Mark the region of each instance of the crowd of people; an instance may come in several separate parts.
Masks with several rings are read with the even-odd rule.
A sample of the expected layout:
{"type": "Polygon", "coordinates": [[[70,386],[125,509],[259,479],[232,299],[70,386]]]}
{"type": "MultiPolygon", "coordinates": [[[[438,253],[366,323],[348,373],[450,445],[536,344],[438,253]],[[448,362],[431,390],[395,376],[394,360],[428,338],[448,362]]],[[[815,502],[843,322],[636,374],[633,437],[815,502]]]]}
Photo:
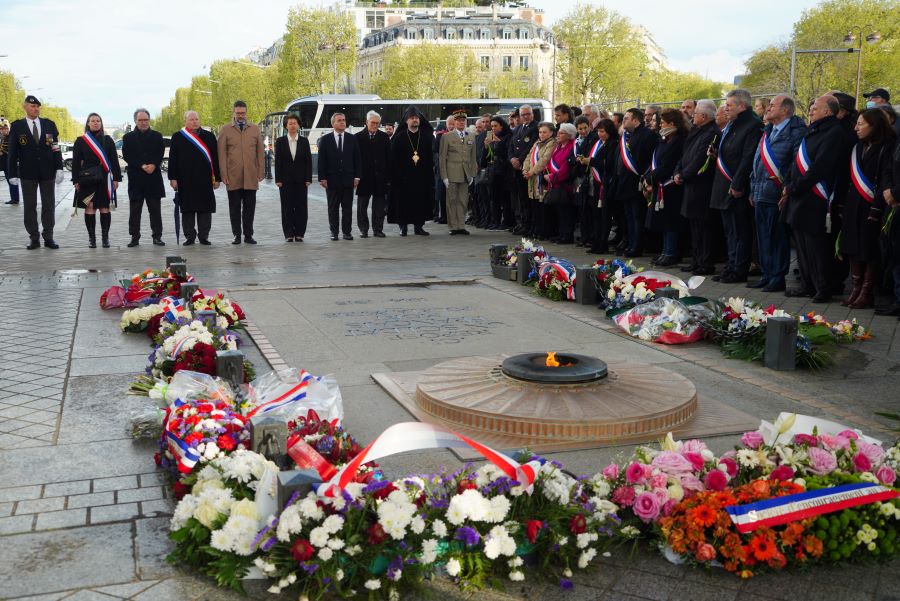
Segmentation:
{"type": "MultiPolygon", "coordinates": [[[[760,275],[746,286],[826,302],[843,291],[849,273],[850,293],[841,303],[852,308],[872,307],[875,288],[892,281],[895,301],[877,312],[900,316],[900,224],[893,224],[893,209],[900,200],[900,128],[886,89],[868,92],[866,109],[857,112],[855,97],[834,91],[801,108],[789,95],[753,99],[747,90],[734,89],[718,107],[713,100],[685,100],[678,109],[652,105],[611,114],[596,105],[554,107],[552,120],[537,121],[534,108],[526,104],[506,115],[482,115],[473,122],[461,110],[449,115],[437,129],[412,105],[398,124],[383,124],[377,111],[367,113],[365,128],[353,135],[342,112],[330,115],[332,131],[318,140],[318,170],[314,170],[310,146],[295,115],[285,117],[285,133],[269,152],[257,126],[247,121],[246,103],[234,102],[232,122],[220,128],[218,137],[201,127],[199,114],[188,110],[183,128],[172,136],[167,176],[180,209],[186,244],[208,244],[216,188],[226,184],[234,244],[256,244],[253,227],[258,186],[269,170],[270,156],[281,201],[283,231],[286,242],[303,241],[308,217],[308,190],[315,176],[326,192],[331,240],[352,240],[353,198],[357,196],[356,223],[361,236],[385,237],[385,222],[399,225],[400,234],[430,235],[423,227],[428,220],[447,225],[451,235],[468,235],[466,225],[584,247],[587,252],[638,257],[652,250],[652,264],[666,268],[688,260],[681,270],[699,275],[715,275],[714,261],[722,254],[726,267],[713,279],[737,284],[760,275]],[[792,242],[796,250],[801,285],[786,287],[792,242]]],[[[54,122],[40,118],[40,101],[29,95],[24,102],[26,117],[11,124],[0,123],[0,133],[12,203],[17,203],[21,185],[30,248],[59,248],[53,238],[54,185],[64,178],[54,122]],[[36,210],[38,191],[43,201],[39,228],[36,210]]],[[[110,209],[122,178],[112,138],[104,134],[101,116],[92,113],[74,147],[72,176],[76,206],[83,209],[90,247],[95,247],[96,214],[100,214],[102,244],[109,247],[110,209]]],[[[164,196],[162,136],[150,127],[150,112],[139,108],[134,114],[136,129],[123,137],[123,154],[128,178],[130,247],[139,245],[143,204],[148,206],[153,243],[163,245],[160,200],[164,196]]]]}

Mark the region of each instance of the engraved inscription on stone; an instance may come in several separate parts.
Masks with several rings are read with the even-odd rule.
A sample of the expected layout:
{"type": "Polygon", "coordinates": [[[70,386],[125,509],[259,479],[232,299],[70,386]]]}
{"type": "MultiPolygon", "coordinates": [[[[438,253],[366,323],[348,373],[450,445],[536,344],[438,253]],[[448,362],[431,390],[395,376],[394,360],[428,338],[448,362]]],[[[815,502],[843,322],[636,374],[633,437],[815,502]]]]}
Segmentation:
{"type": "Polygon", "coordinates": [[[394,340],[415,340],[419,339],[441,344],[454,344],[459,343],[472,336],[493,333],[495,326],[504,326],[502,322],[493,320],[477,315],[471,306],[428,308],[392,308],[368,311],[356,311],[325,313],[326,318],[344,320],[345,336],[379,336],[394,340]]]}

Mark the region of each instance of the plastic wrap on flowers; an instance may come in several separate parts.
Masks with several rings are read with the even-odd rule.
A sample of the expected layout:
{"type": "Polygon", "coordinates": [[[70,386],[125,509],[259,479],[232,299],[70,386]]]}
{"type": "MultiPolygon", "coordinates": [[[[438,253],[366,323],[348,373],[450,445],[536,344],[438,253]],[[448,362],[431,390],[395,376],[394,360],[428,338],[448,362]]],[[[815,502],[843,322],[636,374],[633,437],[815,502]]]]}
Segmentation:
{"type": "Polygon", "coordinates": [[[570,261],[551,257],[546,260],[536,264],[537,276],[535,287],[536,293],[556,301],[563,300],[573,301],[575,297],[575,277],[576,273],[575,266],[570,261]]]}
{"type": "Polygon", "coordinates": [[[639,305],[613,316],[613,321],[624,331],[633,337],[662,344],[684,344],[701,340],[705,334],[701,321],[701,316],[712,312],[704,305],[688,306],[677,300],[666,298],[658,298],[652,301],[639,305]]]}
{"type": "Polygon", "coordinates": [[[330,376],[316,377],[301,369],[288,368],[269,372],[251,382],[248,395],[251,408],[248,414],[267,413],[283,416],[288,419],[307,414],[310,409],[327,421],[343,419],[342,395],[335,379],[330,376]]]}

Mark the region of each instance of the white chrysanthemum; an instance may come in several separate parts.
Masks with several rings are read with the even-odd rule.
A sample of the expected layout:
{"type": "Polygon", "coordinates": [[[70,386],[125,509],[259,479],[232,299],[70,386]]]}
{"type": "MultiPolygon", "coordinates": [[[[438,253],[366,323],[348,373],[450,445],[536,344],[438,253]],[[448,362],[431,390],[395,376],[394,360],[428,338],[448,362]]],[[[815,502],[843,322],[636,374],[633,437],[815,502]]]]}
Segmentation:
{"type": "Polygon", "coordinates": [[[596,549],[590,548],[582,552],[578,560],[578,568],[585,569],[594,558],[597,552],[596,549]]]}
{"type": "Polygon", "coordinates": [[[503,495],[490,498],[490,509],[485,519],[486,522],[493,523],[499,523],[505,520],[506,517],[510,508],[510,501],[503,495]]]}
{"type": "Polygon", "coordinates": [[[425,565],[431,564],[436,560],[437,556],[438,541],[435,539],[428,539],[423,542],[422,547],[422,553],[420,559],[421,563],[425,565]]]}
{"type": "Polygon", "coordinates": [[[320,526],[313,529],[310,533],[309,541],[314,546],[320,548],[327,545],[329,538],[329,534],[327,530],[320,526]]]}
{"type": "Polygon", "coordinates": [[[524,563],[523,559],[520,557],[514,557],[511,559],[507,561],[509,567],[514,568],[522,566],[524,563]]]}
{"type": "Polygon", "coordinates": [[[322,509],[317,505],[316,500],[315,493],[311,493],[299,503],[299,510],[300,514],[303,518],[318,521],[322,519],[323,515],[322,509]]]}
{"type": "Polygon", "coordinates": [[[303,522],[298,509],[297,505],[291,505],[284,510],[280,516],[278,525],[276,530],[276,534],[280,542],[289,542],[292,534],[297,534],[302,530],[303,522]]]}
{"type": "Polygon", "coordinates": [[[338,550],[342,549],[345,545],[345,541],[341,539],[337,538],[333,538],[328,541],[327,545],[330,549],[334,550],[338,550]]]}
{"type": "Polygon", "coordinates": [[[322,526],[329,534],[333,534],[338,532],[342,529],[344,522],[344,518],[339,515],[330,515],[323,521],[322,526]]]}
{"type": "Polygon", "coordinates": [[[319,559],[323,561],[327,561],[331,559],[333,555],[333,550],[327,546],[320,549],[318,553],[319,559]]]}
{"type": "Polygon", "coordinates": [[[426,525],[424,520],[421,516],[415,515],[411,521],[409,526],[411,531],[416,534],[421,534],[425,529],[426,525]]]}
{"type": "Polygon", "coordinates": [[[198,498],[191,494],[188,494],[183,497],[174,510],[173,516],[170,522],[170,530],[175,531],[183,528],[188,520],[193,517],[195,511],[198,505],[198,498]]]}
{"type": "Polygon", "coordinates": [[[516,549],[516,545],[514,540],[504,526],[494,526],[485,537],[485,545],[484,550],[486,557],[493,560],[501,555],[510,556],[515,555],[516,549]]]}
{"type": "Polygon", "coordinates": [[[509,572],[509,579],[512,581],[524,581],[525,577],[524,572],[517,570],[509,572]]]}
{"type": "Polygon", "coordinates": [[[432,524],[432,530],[437,537],[442,538],[447,537],[448,531],[446,525],[443,521],[439,520],[435,520],[432,524]]]}
{"type": "Polygon", "coordinates": [[[455,558],[451,558],[446,565],[446,570],[448,575],[452,577],[456,576],[460,573],[461,567],[460,562],[455,558]]]}
{"type": "Polygon", "coordinates": [[[576,535],[576,547],[580,549],[584,549],[588,547],[590,543],[594,542],[598,540],[598,534],[594,532],[586,532],[581,534],[576,535]]]}
{"type": "Polygon", "coordinates": [[[347,547],[346,551],[345,551],[348,556],[352,557],[357,555],[362,552],[361,546],[357,545],[354,545],[350,547],[347,547]]]}
{"type": "Polygon", "coordinates": [[[365,588],[372,591],[377,590],[381,588],[381,581],[377,579],[370,579],[365,582],[365,588]]]}

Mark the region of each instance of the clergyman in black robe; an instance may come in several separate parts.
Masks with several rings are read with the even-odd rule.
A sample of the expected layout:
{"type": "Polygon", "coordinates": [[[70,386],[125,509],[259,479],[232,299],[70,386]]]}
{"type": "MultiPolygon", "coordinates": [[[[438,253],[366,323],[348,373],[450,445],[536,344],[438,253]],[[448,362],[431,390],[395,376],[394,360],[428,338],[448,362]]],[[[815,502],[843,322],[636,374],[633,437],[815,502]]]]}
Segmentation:
{"type": "Polygon", "coordinates": [[[430,235],[423,228],[424,222],[433,218],[434,194],[434,166],[433,153],[434,139],[433,128],[415,106],[410,106],[404,115],[404,120],[396,130],[391,140],[391,190],[387,222],[399,224],[402,236],[406,236],[408,224],[413,224],[415,235],[430,235]]]}

